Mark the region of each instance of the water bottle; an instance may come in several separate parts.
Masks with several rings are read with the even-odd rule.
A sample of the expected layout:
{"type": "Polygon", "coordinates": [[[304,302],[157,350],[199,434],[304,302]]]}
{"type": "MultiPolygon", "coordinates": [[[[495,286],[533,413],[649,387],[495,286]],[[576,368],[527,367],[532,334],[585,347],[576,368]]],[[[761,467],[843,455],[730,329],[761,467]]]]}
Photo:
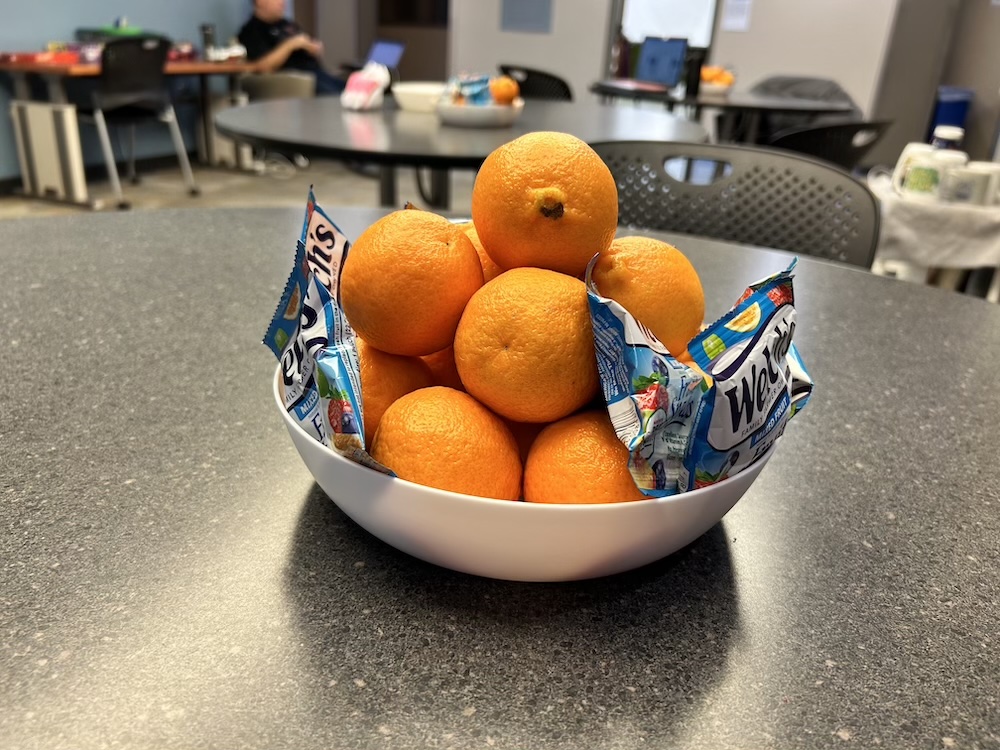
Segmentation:
{"type": "Polygon", "coordinates": [[[941,149],[960,150],[961,145],[964,138],[964,129],[958,126],[944,125],[939,125],[934,128],[931,145],[937,149],[941,149]]]}

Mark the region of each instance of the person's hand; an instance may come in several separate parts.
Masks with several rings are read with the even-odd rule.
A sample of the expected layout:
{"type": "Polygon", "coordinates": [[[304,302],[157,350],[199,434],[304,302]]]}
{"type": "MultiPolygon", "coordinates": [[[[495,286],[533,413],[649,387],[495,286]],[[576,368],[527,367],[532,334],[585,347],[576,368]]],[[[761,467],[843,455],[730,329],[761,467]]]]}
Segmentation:
{"type": "Polygon", "coordinates": [[[310,46],[312,41],[308,34],[300,33],[288,39],[293,49],[300,50],[310,50],[310,46]]]}
{"type": "Polygon", "coordinates": [[[319,57],[322,55],[323,45],[319,40],[308,38],[304,49],[315,57],[319,57]]]}

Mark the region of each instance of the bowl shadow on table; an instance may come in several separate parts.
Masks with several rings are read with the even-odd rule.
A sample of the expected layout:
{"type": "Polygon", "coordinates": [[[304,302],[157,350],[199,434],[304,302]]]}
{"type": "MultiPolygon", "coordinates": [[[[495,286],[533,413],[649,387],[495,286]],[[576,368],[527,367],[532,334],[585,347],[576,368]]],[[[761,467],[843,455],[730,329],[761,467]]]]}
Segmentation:
{"type": "Polygon", "coordinates": [[[303,502],[283,579],[293,619],[300,632],[317,690],[316,700],[329,707],[328,685],[346,686],[336,700],[347,700],[357,721],[381,722],[384,716],[412,715],[418,724],[448,732],[463,731],[455,716],[454,700],[477,707],[475,732],[492,726],[492,737],[555,737],[598,740],[626,727],[642,736],[663,738],[724,674],[728,651],[739,634],[739,610],[728,540],[722,522],[682,551],[635,571],[588,581],[552,584],[498,581],[450,571],[406,555],[359,528],[315,485],[303,502]]]}

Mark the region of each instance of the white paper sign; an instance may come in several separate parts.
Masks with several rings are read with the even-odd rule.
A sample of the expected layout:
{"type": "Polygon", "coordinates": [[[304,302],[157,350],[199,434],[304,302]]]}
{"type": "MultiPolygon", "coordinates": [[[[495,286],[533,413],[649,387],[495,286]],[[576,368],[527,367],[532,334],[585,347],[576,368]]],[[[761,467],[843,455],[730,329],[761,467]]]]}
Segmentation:
{"type": "Polygon", "coordinates": [[[721,31],[738,32],[745,32],[749,30],[752,5],[752,0],[725,0],[722,11],[721,26],[721,31]]]}

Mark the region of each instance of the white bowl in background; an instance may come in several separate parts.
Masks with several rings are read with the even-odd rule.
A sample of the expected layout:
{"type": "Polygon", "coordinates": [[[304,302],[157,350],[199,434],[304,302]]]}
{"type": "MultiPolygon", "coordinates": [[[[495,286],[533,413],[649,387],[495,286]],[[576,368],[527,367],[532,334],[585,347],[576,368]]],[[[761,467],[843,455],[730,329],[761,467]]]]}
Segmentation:
{"type": "Polygon", "coordinates": [[[701,82],[699,86],[699,93],[710,95],[722,96],[727,94],[733,89],[733,84],[726,85],[706,82],[701,82]]]}
{"type": "Polygon", "coordinates": [[[512,125],[520,115],[524,107],[524,100],[518,96],[510,105],[490,104],[486,105],[454,104],[444,98],[437,104],[437,111],[440,121],[446,125],[461,127],[484,128],[506,127],[512,125]]]}
{"type": "Polygon", "coordinates": [[[670,497],[611,504],[550,505],[481,498],[439,490],[385,475],[344,458],[306,433],[284,409],[278,386],[280,371],[275,371],[274,400],[298,453],[313,477],[335,504],[364,529],[388,544],[415,557],[450,569],[491,578],[522,581],[567,581],[598,577],[634,569],[662,558],[688,545],[720,521],[745,493],[774,453],[775,445],[761,459],[737,475],[712,486],[670,497]]]}
{"type": "Polygon", "coordinates": [[[442,82],[422,81],[424,82],[404,82],[394,83],[391,88],[391,92],[397,103],[403,111],[425,113],[433,113],[438,102],[445,90],[446,84],[442,82]]]}

